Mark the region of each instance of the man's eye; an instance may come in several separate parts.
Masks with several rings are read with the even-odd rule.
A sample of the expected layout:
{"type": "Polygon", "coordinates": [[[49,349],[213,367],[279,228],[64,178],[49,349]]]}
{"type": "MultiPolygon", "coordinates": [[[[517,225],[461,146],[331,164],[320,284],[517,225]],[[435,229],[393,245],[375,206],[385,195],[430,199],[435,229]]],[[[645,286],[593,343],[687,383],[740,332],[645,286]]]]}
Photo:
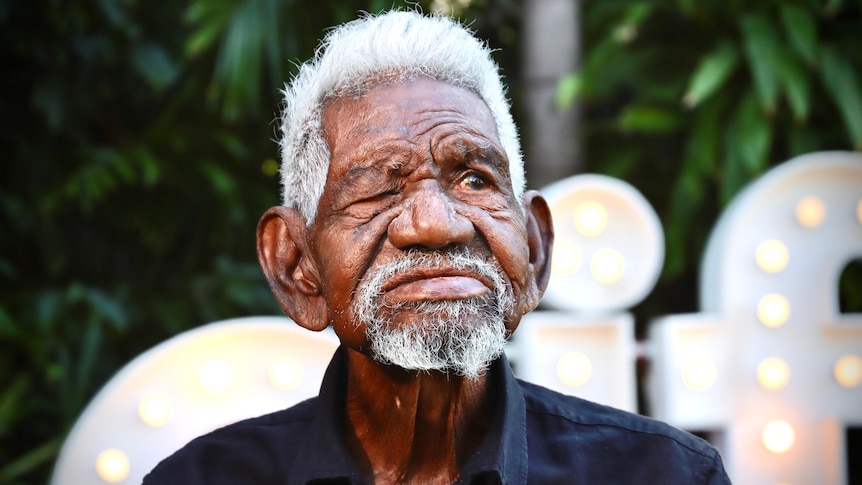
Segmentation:
{"type": "Polygon", "coordinates": [[[462,186],[466,187],[472,190],[480,190],[484,189],[488,186],[488,182],[486,178],[480,175],[476,174],[470,174],[463,178],[461,182],[462,186]]]}

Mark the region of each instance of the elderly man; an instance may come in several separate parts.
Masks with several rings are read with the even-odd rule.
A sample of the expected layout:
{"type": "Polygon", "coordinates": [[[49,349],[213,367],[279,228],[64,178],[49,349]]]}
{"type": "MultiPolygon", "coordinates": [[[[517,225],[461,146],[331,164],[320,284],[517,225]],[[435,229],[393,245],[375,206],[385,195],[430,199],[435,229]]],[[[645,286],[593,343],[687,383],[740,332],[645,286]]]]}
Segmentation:
{"type": "Polygon", "coordinates": [[[705,442],[661,423],[563,395],[514,379],[502,351],[522,316],[536,307],[547,283],[553,231],[548,206],[537,192],[526,192],[518,140],[498,72],[485,46],[452,20],[406,12],[393,12],[354,21],[329,32],[315,59],[304,65],[286,91],[281,140],[284,205],[265,212],[258,229],[258,257],[274,294],[286,314],[302,326],[316,331],[332,326],[342,342],[327,371],[319,396],[289,409],[229,426],[197,439],[166,460],[145,479],[146,484],[461,483],[727,483],[719,454],[705,442]]]}

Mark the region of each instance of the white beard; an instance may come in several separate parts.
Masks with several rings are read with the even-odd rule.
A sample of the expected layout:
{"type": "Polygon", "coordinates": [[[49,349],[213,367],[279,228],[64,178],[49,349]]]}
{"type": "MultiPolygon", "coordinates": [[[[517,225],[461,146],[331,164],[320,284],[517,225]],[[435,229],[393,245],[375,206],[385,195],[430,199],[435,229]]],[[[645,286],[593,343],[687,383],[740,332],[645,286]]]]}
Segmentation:
{"type": "Polygon", "coordinates": [[[497,268],[480,256],[468,251],[448,252],[425,252],[411,249],[402,257],[371,271],[360,286],[354,306],[354,312],[360,324],[365,326],[372,357],[378,362],[412,370],[453,372],[474,380],[503,352],[506,342],[505,316],[511,312],[513,303],[504,279],[497,268]],[[441,266],[475,271],[494,283],[494,293],[468,299],[414,302],[404,302],[387,306],[383,301],[382,285],[396,273],[421,267],[433,268],[441,266]],[[408,308],[419,317],[418,321],[397,325],[392,322],[399,309],[408,308]]]}

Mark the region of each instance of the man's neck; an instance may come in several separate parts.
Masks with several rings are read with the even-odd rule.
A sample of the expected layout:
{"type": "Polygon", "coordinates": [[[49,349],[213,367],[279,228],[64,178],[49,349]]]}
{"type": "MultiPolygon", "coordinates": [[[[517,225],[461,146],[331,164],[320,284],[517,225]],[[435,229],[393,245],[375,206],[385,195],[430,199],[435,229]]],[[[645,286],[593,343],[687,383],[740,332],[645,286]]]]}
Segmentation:
{"type": "Polygon", "coordinates": [[[354,458],[370,480],[377,484],[400,483],[453,483],[458,477],[458,469],[478,447],[488,428],[491,416],[488,405],[490,390],[490,380],[486,374],[474,380],[438,372],[407,371],[389,366],[383,366],[361,353],[348,349],[348,379],[346,409],[346,440],[354,458]]]}

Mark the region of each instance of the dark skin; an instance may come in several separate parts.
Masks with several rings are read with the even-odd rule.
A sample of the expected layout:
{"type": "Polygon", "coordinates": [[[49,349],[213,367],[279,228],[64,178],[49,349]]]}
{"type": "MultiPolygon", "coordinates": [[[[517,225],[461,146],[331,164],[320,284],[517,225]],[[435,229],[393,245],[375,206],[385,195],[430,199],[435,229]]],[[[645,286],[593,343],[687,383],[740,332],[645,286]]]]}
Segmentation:
{"type": "MultiPolygon", "coordinates": [[[[504,321],[511,334],[523,315],[535,308],[547,284],[553,233],[548,205],[536,191],[523,194],[521,211],[511,185],[507,161],[490,111],[479,97],[467,90],[424,78],[374,86],[360,97],[329,100],[323,112],[324,133],[332,154],[325,189],[310,227],[297,210],[274,206],[263,215],[258,228],[258,255],[270,285],[285,313],[305,328],[320,330],[331,324],[348,351],[348,379],[345,442],[370,483],[451,483],[458,478],[458,470],[478,447],[488,427],[490,385],[486,374],[472,380],[443,371],[417,372],[380,364],[370,357],[364,329],[351,312],[355,294],[366,272],[410,249],[443,251],[466,245],[492,262],[504,277],[515,303],[504,321]]],[[[384,303],[468,298],[491,291],[490,283],[475,274],[443,268],[433,272],[412,270],[384,284],[384,303]]],[[[414,325],[413,308],[409,304],[396,315],[393,325],[414,325]]]]}

